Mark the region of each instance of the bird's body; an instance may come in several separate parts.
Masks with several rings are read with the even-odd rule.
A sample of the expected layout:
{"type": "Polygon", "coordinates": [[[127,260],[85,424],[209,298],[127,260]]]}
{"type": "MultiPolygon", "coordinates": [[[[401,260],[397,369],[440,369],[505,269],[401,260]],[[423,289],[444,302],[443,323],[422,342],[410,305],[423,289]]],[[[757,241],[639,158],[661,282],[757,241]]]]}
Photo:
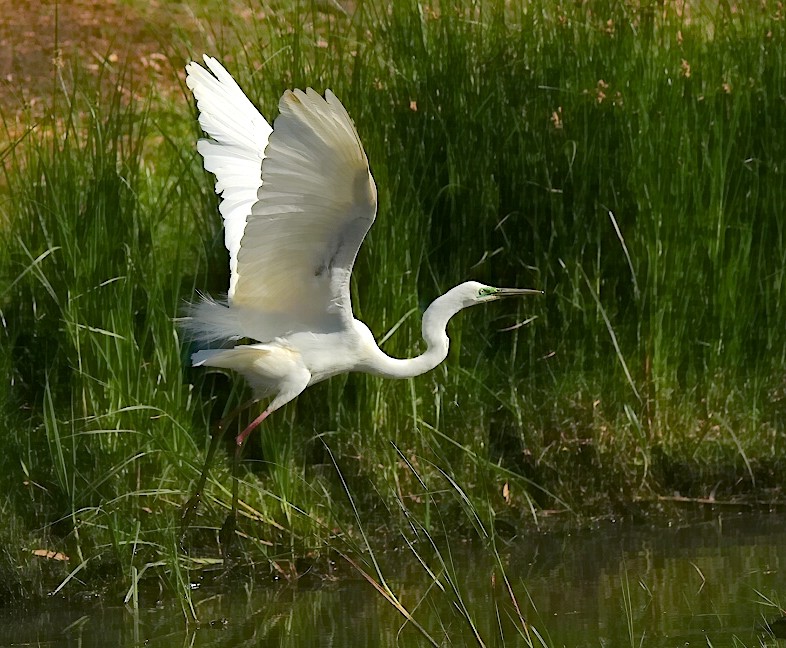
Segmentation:
{"type": "Polygon", "coordinates": [[[254,391],[255,398],[273,397],[263,414],[237,437],[240,446],[256,424],[313,384],[342,373],[358,371],[390,378],[412,377],[433,369],[447,357],[449,341],[446,332],[447,321],[462,308],[508,295],[532,294],[540,291],[494,288],[475,282],[462,283],[435,300],[423,315],[422,333],[427,346],[423,354],[411,359],[393,359],[380,350],[368,326],[353,317],[349,286],[351,272],[358,250],[376,215],[376,189],[360,139],[344,107],[328,89],[323,97],[314,91],[286,91],[279,103],[280,113],[272,129],[228,73],[214,58],[203,58],[211,73],[192,61],[187,67],[187,84],[196,97],[200,124],[210,137],[197,143],[206,169],[215,174],[230,261],[230,285],[225,302],[205,298],[191,306],[183,324],[193,337],[209,346],[192,355],[192,365],[226,368],[242,373],[254,391]],[[249,339],[254,342],[227,347],[239,339],[249,339]]]}
{"type": "MultiPolygon", "coordinates": [[[[266,411],[269,414],[294,398],[307,387],[336,375],[351,372],[363,372],[387,378],[408,378],[430,371],[446,358],[449,347],[449,339],[445,331],[449,318],[465,306],[466,298],[476,299],[478,291],[489,288],[475,282],[468,282],[443,295],[428,308],[423,317],[423,336],[427,344],[426,352],[414,358],[400,359],[391,357],[380,350],[370,329],[360,320],[352,318],[347,325],[340,325],[334,330],[291,330],[285,335],[275,337],[265,342],[239,345],[229,348],[199,350],[192,357],[193,366],[209,366],[234,370],[243,375],[254,391],[255,398],[260,399],[270,395],[274,396],[266,411]]],[[[216,303],[214,308],[231,309],[216,303]]]]}
{"type": "MultiPolygon", "coordinates": [[[[471,281],[459,285],[437,298],[423,314],[422,331],[427,350],[415,358],[397,359],[382,353],[368,327],[353,316],[350,295],[350,278],[355,257],[376,216],[377,192],[360,139],[344,107],[328,89],[323,97],[310,89],[285,92],[279,103],[280,112],[272,129],[218,60],[204,56],[208,70],[193,62],[186,65],[186,83],[196,97],[201,128],[210,136],[196,145],[207,170],[215,174],[230,268],[230,280],[226,300],[219,301],[206,297],[190,305],[182,325],[203,348],[192,355],[192,365],[231,369],[243,375],[253,390],[255,399],[271,398],[265,410],[236,436],[232,509],[219,535],[226,555],[234,533],[237,508],[237,468],[244,443],[253,429],[269,415],[311,385],[345,372],[359,371],[390,378],[414,377],[433,369],[447,357],[449,342],[446,330],[449,319],[463,308],[507,296],[540,293],[536,290],[495,288],[471,281]]],[[[183,510],[181,525],[183,535],[198,506],[206,480],[207,471],[225,426],[217,425],[197,488],[183,510]]]]}

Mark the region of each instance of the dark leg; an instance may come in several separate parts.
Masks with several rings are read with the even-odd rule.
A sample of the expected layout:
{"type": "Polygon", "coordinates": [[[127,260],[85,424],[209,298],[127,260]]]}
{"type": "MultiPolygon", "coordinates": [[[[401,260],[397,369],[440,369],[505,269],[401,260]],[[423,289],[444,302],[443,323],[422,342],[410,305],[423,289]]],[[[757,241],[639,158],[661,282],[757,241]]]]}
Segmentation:
{"type": "Polygon", "coordinates": [[[232,468],[232,506],[230,514],[227,517],[219,533],[219,539],[222,555],[226,565],[228,563],[231,546],[236,530],[236,525],[238,505],[238,481],[239,467],[245,442],[252,430],[258,426],[271,413],[267,409],[251,422],[236,438],[236,442],[232,468]]]}
{"type": "Polygon", "coordinates": [[[244,445],[240,444],[236,444],[232,464],[232,501],[231,512],[227,517],[219,533],[219,541],[222,555],[225,565],[229,565],[231,546],[235,536],[238,504],[238,478],[240,461],[244,445]]]}
{"type": "Polygon", "coordinates": [[[207,454],[197,486],[191,497],[183,507],[181,513],[180,544],[182,545],[187,531],[191,525],[197,509],[201,500],[209,469],[220,441],[226,432],[221,420],[215,427],[211,433],[211,439],[207,454]]]}
{"type": "Polygon", "coordinates": [[[221,439],[223,438],[227,428],[231,422],[242,410],[247,408],[256,401],[252,400],[244,403],[218,422],[211,432],[211,439],[206,458],[200,476],[197,486],[192,496],[182,508],[181,513],[180,545],[183,544],[184,537],[192,522],[202,497],[205,486],[208,473],[221,439]]]}

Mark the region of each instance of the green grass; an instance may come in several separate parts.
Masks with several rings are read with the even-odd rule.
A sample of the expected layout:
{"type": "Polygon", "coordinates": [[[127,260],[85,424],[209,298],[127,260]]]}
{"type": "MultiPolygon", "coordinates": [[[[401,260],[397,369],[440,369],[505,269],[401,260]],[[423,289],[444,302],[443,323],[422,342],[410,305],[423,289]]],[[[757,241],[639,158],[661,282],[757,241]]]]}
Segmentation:
{"type": "MultiPolygon", "coordinates": [[[[592,515],[641,508],[659,496],[779,498],[786,453],[785,323],[786,81],[783,15],[774,2],[731,13],[722,5],[680,18],[673,9],[634,9],[625,3],[559,4],[486,2],[434,9],[399,1],[387,7],[364,3],[353,17],[324,15],[309,7],[274,11],[263,21],[213,17],[214,51],[269,118],[283,89],[292,86],[334,89],[357,124],[379,188],[380,213],[356,264],[353,288],[356,314],[370,325],[389,355],[410,356],[421,350],[419,312],[437,294],[464,280],[544,289],[546,297],[465,312],[450,326],[452,349],[446,362],[430,374],[398,383],[356,374],[316,386],[269,420],[250,443],[241,486],[243,548],[250,568],[264,570],[304,561],[320,566],[333,549],[358,555],[416,523],[428,537],[474,535],[500,524],[526,530],[542,508],[592,515]]],[[[0,439],[0,511],[15,523],[6,533],[19,550],[0,557],[6,600],[52,586],[27,550],[49,548],[71,556],[58,578],[77,572],[64,589],[116,583],[131,593],[140,574],[183,594],[192,570],[204,570],[229,503],[228,462],[220,455],[186,554],[176,549],[177,520],[206,450],[211,424],[249,395],[236,377],[185,368],[188,348],[171,321],[197,289],[220,294],[228,277],[212,179],[202,171],[193,145],[198,133],[190,96],[173,105],[82,93],[78,73],[74,91],[56,97],[55,116],[2,148],[4,254],[0,256],[0,439]]],[[[171,53],[174,68],[199,54],[179,40],[171,53]]]]}

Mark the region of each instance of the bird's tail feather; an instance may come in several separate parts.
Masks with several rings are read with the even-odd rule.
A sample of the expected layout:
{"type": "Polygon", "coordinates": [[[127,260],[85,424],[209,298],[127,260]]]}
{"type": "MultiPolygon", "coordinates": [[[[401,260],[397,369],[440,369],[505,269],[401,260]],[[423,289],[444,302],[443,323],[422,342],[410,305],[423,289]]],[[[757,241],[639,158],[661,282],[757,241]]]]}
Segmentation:
{"type": "Polygon", "coordinates": [[[230,308],[226,302],[218,301],[206,295],[200,295],[200,301],[186,304],[183,310],[183,316],[177,319],[179,326],[190,335],[194,341],[208,343],[236,340],[244,337],[240,324],[235,312],[230,308]]]}

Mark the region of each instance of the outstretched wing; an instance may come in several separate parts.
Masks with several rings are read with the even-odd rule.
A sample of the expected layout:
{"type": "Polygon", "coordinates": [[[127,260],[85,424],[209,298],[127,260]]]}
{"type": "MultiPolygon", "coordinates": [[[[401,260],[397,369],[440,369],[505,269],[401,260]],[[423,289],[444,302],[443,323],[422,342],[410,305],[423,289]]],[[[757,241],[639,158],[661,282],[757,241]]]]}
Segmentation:
{"type": "Polygon", "coordinates": [[[237,280],[231,306],[238,307],[244,328],[250,337],[265,339],[272,333],[282,335],[292,331],[329,331],[344,328],[352,318],[349,288],[350,274],[359,248],[374,219],[376,211],[376,189],[360,139],[344,107],[328,89],[324,98],[311,89],[285,92],[279,103],[280,114],[274,123],[262,165],[262,184],[248,220],[238,253],[237,280]]]}
{"type": "Polygon", "coordinates": [[[230,282],[228,294],[231,303],[237,282],[238,255],[247,219],[256,200],[261,181],[261,166],[271,129],[270,125],[252,104],[225,68],[214,58],[204,55],[204,61],[210,72],[195,62],[190,62],[186,67],[186,83],[196,98],[201,128],[213,139],[201,139],[196,146],[204,161],[204,168],[216,175],[215,191],[222,196],[219,209],[224,221],[225,243],[230,255],[230,282]]]}

